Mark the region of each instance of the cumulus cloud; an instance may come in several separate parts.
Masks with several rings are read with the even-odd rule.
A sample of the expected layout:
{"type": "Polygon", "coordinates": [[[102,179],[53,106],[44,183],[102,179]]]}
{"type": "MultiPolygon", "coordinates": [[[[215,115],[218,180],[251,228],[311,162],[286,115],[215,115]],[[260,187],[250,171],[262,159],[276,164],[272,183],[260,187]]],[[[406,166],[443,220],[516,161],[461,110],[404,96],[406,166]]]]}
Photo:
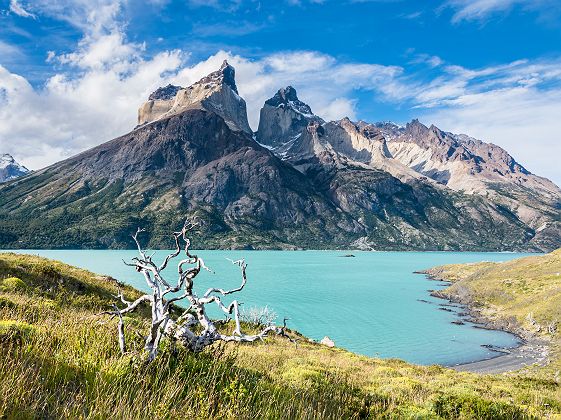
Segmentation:
{"type": "MultiPolygon", "coordinates": [[[[416,55],[415,65],[425,66],[434,76],[428,80],[426,72],[394,66],[341,61],[329,55],[313,51],[290,51],[275,53],[252,59],[222,50],[199,62],[193,62],[188,51],[174,50],[148,56],[145,44],[128,41],[123,24],[119,20],[119,3],[102,0],[95,6],[87,0],[36,0],[33,12],[49,14],[59,19],[65,19],[85,32],[73,52],[48,52],[47,59],[56,71],[41,87],[34,87],[23,76],[9,72],[8,63],[0,63],[0,152],[9,152],[29,168],[38,169],[127,132],[136,125],[137,107],[158,87],[170,83],[188,86],[219,67],[225,58],[236,68],[238,89],[247,102],[250,125],[257,129],[260,106],[281,87],[292,85],[298,90],[299,97],[310,105],[315,113],[327,120],[349,117],[355,119],[365,117],[357,114],[357,90],[389,105],[410,109],[425,122],[434,123],[446,130],[465,133],[503,146],[531,170],[561,182],[556,156],[560,156],[561,110],[561,59],[537,60],[520,60],[496,66],[475,69],[454,65],[432,55],[416,55]]],[[[17,53],[11,46],[0,44],[0,49],[17,53]]]]}
{"type": "Polygon", "coordinates": [[[225,58],[236,68],[239,92],[247,100],[249,120],[253,128],[257,128],[259,111],[265,100],[270,97],[281,87],[292,84],[299,90],[300,97],[311,105],[317,114],[327,119],[347,117],[355,118],[355,100],[351,98],[353,90],[366,86],[370,88],[391,77],[396,72],[394,68],[377,65],[342,63],[327,55],[308,51],[273,54],[257,60],[251,60],[222,50],[199,63],[185,64],[190,54],[178,50],[162,52],[152,58],[144,58],[145,45],[126,41],[125,34],[116,28],[104,34],[86,35],[73,52],[58,55],[49,52],[48,61],[57,61],[67,71],[60,71],[48,79],[42,88],[34,89],[25,78],[0,66],[0,130],[3,152],[11,153],[29,167],[36,169],[64,158],[129,131],[136,124],[137,108],[153,90],[160,86],[171,83],[188,86],[219,67],[225,58]]]}

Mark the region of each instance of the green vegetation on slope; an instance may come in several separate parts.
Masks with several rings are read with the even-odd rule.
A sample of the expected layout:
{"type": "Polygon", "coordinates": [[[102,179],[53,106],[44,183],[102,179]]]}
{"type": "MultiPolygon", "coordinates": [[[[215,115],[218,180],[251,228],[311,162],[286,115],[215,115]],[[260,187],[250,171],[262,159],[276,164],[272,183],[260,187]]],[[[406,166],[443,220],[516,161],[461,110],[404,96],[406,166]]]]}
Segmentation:
{"type": "Polygon", "coordinates": [[[453,285],[437,294],[442,297],[469,304],[494,326],[516,333],[524,337],[541,337],[551,342],[552,356],[549,370],[554,372],[561,367],[560,339],[561,321],[561,249],[542,256],[532,256],[500,263],[487,262],[441,266],[426,271],[432,278],[451,281],[453,285]]]}
{"type": "MultiPolygon", "coordinates": [[[[130,352],[124,356],[119,353],[115,321],[96,315],[114,302],[115,284],[109,279],[59,263],[37,257],[11,254],[0,254],[0,417],[32,418],[41,417],[94,418],[214,418],[467,418],[510,419],[554,416],[561,413],[561,389],[554,380],[517,376],[483,376],[457,372],[437,366],[426,367],[411,365],[401,361],[373,359],[312,343],[301,337],[297,346],[280,337],[269,338],[266,342],[237,346],[219,346],[200,354],[190,354],[168,342],[164,342],[158,359],[152,364],[144,363],[142,333],[148,324],[146,308],[126,319],[130,352]]],[[[123,290],[128,298],[133,298],[138,292],[128,287],[123,290]]]]}

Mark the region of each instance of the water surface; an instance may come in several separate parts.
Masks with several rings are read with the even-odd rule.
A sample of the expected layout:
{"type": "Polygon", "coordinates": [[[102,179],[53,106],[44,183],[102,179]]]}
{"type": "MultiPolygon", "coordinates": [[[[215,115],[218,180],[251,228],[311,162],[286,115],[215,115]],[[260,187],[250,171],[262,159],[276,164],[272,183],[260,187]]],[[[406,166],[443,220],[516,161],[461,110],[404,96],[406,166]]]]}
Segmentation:
{"type": "MultiPolygon", "coordinates": [[[[505,261],[528,254],[500,253],[409,252],[367,252],[351,251],[355,258],[341,257],[349,252],[339,251],[198,251],[215,274],[204,272],[197,277],[197,289],[200,294],[212,286],[226,288],[236,287],[240,283],[239,269],[231,264],[226,258],[238,259],[244,257],[248,263],[248,282],[244,290],[236,295],[246,308],[267,306],[277,313],[281,322],[283,317],[290,317],[289,326],[314,339],[320,339],[327,335],[340,347],[362,354],[387,358],[399,358],[413,363],[453,365],[491,357],[497,354],[483,346],[513,347],[519,342],[516,337],[507,333],[476,328],[472,324],[458,325],[450,323],[458,318],[456,307],[450,312],[441,309],[446,302],[430,296],[428,289],[444,289],[442,283],[428,280],[414,271],[444,264],[483,261],[505,261]]],[[[129,260],[137,254],[133,250],[28,250],[23,252],[55,259],[99,273],[108,275],[143,290],[148,290],[141,275],[123,264],[122,259],[129,260]]],[[[169,282],[176,281],[176,266],[171,263],[166,272],[169,282]]],[[[168,252],[156,251],[154,259],[163,258],[168,252]]],[[[219,312],[212,311],[212,316],[221,316],[219,312]]],[[[228,297],[223,301],[229,303],[228,297]]]]}

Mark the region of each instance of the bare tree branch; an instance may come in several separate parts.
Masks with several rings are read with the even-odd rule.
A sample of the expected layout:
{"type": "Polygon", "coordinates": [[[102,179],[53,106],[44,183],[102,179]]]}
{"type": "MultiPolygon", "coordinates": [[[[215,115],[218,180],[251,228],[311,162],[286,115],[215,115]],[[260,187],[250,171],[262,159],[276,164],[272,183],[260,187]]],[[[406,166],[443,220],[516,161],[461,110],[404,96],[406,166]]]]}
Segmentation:
{"type": "Polygon", "coordinates": [[[247,265],[243,259],[230,262],[240,267],[242,279],[240,286],[233,289],[209,288],[200,299],[193,290],[195,279],[202,269],[211,272],[202,259],[190,252],[191,242],[188,233],[201,224],[195,220],[186,220],[181,231],[172,233],[176,249],[166,256],[160,266],[153,261],[154,254],[149,255],[143,250],[138,237],[144,230],[139,228],[133,236],[139,255],[125,265],[133,267],[144,276],[147,285],[151,290],[151,294],[146,294],[131,302],[127,301],[120,289],[115,297],[126,306],[121,310],[115,305],[115,309],[104,313],[119,318],[118,328],[120,349],[124,353],[126,349],[123,315],[135,311],[142,302],[149,302],[151,310],[151,323],[149,332],[145,339],[145,348],[148,353],[148,359],[153,360],[157,355],[160,339],[165,336],[177,341],[193,352],[197,352],[218,341],[231,342],[251,342],[262,339],[272,332],[288,337],[286,333],[286,318],[284,327],[268,326],[258,334],[247,335],[242,332],[239,316],[239,303],[236,299],[226,305],[221,300],[226,296],[243,290],[247,281],[247,265]],[[226,314],[228,320],[233,317],[236,327],[230,336],[219,332],[214,322],[207,316],[206,305],[214,303],[226,314]],[[166,280],[163,274],[170,261],[179,256],[183,252],[185,256],[177,264],[177,281],[172,283],[166,280]],[[182,309],[178,317],[176,310],[171,311],[172,305],[181,301],[189,302],[187,309],[182,309]],[[165,299],[168,294],[173,297],[165,299]]]}

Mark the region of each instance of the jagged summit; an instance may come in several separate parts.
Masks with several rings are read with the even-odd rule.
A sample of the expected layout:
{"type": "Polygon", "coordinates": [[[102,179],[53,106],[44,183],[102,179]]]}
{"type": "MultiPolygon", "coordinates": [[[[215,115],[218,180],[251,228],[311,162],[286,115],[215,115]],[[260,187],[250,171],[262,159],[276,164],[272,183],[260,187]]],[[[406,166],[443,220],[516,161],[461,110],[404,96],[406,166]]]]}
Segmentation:
{"type": "Polygon", "coordinates": [[[256,134],[257,141],[264,145],[275,148],[280,147],[285,148],[286,144],[294,140],[296,136],[304,130],[310,121],[325,122],[319,117],[314,115],[309,105],[299,100],[295,89],[291,85],[278,90],[275,95],[266,101],[260,112],[260,117],[258,130],[256,134]]]}
{"type": "Polygon", "coordinates": [[[168,84],[167,86],[159,88],[151,94],[149,96],[148,100],[168,100],[174,98],[181,87],[176,85],[168,84]]]}
{"type": "Polygon", "coordinates": [[[29,171],[27,168],[20,164],[9,154],[0,154],[0,183],[15,179],[28,173],[29,171]]]}
{"type": "Polygon", "coordinates": [[[198,108],[214,112],[223,118],[232,128],[253,134],[247,119],[246,102],[239,96],[235,80],[235,69],[225,60],[219,69],[209,74],[193,84],[185,88],[179,86],[171,85],[159,88],[149,96],[148,101],[139,107],[138,118],[138,127],[157,120],[181,113],[188,109],[198,108]]]}
{"type": "Polygon", "coordinates": [[[236,93],[239,93],[235,81],[235,71],[234,67],[229,64],[226,59],[224,60],[219,70],[213,72],[199,80],[196,84],[216,84],[223,83],[228,86],[236,93]]]}
{"type": "Polygon", "coordinates": [[[295,111],[307,116],[313,117],[314,115],[309,105],[299,100],[297,94],[296,90],[291,86],[287,86],[287,87],[279,89],[275,95],[271,98],[266,101],[265,104],[275,107],[290,107],[295,111]]]}

